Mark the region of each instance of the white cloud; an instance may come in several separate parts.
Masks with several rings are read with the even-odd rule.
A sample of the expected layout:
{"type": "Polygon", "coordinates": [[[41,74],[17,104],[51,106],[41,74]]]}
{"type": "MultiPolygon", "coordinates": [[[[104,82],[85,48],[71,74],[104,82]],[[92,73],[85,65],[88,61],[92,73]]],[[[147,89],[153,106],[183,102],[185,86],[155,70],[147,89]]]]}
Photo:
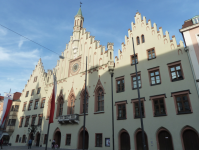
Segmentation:
{"type": "Polygon", "coordinates": [[[7,33],[8,32],[4,29],[0,27],[0,35],[1,35],[5,36],[7,33]]]}
{"type": "Polygon", "coordinates": [[[6,50],[1,47],[0,48],[0,61],[10,60],[8,59],[10,59],[10,55],[8,54],[6,50]]]}
{"type": "Polygon", "coordinates": [[[18,44],[18,47],[21,48],[21,47],[26,40],[22,39],[21,38],[18,44]]]}

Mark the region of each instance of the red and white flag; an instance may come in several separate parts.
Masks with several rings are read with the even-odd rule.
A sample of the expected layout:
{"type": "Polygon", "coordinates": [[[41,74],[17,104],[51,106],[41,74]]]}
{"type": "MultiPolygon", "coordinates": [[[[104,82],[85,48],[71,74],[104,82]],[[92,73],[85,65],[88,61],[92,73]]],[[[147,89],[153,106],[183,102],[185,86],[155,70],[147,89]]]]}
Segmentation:
{"type": "Polygon", "coordinates": [[[1,126],[2,126],[8,114],[11,107],[13,98],[13,94],[7,93],[5,93],[3,105],[3,110],[1,118],[1,126]]]}
{"type": "Polygon", "coordinates": [[[54,114],[55,108],[55,102],[57,87],[56,74],[54,75],[53,73],[54,80],[54,84],[52,94],[51,104],[50,115],[49,120],[49,124],[52,123],[53,123],[54,114]]]}

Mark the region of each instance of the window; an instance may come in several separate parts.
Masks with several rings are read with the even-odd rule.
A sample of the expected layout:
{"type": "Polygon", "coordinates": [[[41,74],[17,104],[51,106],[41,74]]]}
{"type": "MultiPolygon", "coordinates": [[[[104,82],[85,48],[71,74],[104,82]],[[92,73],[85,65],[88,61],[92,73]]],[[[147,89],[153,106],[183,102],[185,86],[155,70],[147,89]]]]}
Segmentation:
{"type": "Polygon", "coordinates": [[[44,143],[42,144],[46,144],[47,142],[47,134],[45,134],[44,137],[44,143]]]}
{"type": "MultiPolygon", "coordinates": [[[[132,81],[131,85],[132,83],[132,87],[133,91],[135,89],[137,89],[137,85],[136,74],[134,73],[132,74],[131,75],[131,83],[132,81]]],[[[141,72],[139,72],[137,73],[138,77],[138,85],[140,89],[141,87],[141,72]]]]}
{"type": "Polygon", "coordinates": [[[98,91],[98,95],[97,104],[98,108],[97,106],[98,109],[96,110],[100,111],[104,111],[104,93],[102,89],[100,88],[98,91]]]}
{"type": "Polygon", "coordinates": [[[37,77],[38,76],[34,77],[34,82],[38,81],[37,80],[37,77]]]}
{"type": "Polygon", "coordinates": [[[35,99],[35,104],[34,109],[37,109],[38,108],[39,100],[40,99],[36,100],[35,99]]]}
{"type": "Polygon", "coordinates": [[[41,102],[41,108],[44,108],[45,104],[45,98],[43,98],[41,102]]]}
{"type": "Polygon", "coordinates": [[[25,102],[23,106],[23,111],[27,110],[26,109],[27,102],[25,102]]]}
{"type": "Polygon", "coordinates": [[[31,110],[33,101],[30,101],[29,104],[28,110],[31,110]]]}
{"type": "Polygon", "coordinates": [[[26,97],[28,97],[29,91],[26,92],[26,97]]]}
{"type": "MultiPolygon", "coordinates": [[[[134,118],[140,118],[140,113],[139,104],[139,100],[137,99],[132,99],[131,101],[133,104],[134,110],[133,108],[134,114],[134,118]]],[[[139,99],[141,100],[141,106],[142,116],[144,119],[145,115],[144,104],[144,98],[139,99]]]]}
{"type": "Polygon", "coordinates": [[[25,118],[21,117],[20,120],[19,128],[20,127],[22,127],[23,123],[23,119],[25,118]]]}
{"type": "Polygon", "coordinates": [[[15,105],[14,111],[18,112],[19,106],[20,105],[15,105]]]}
{"type": "Polygon", "coordinates": [[[138,64],[138,59],[137,55],[139,54],[136,54],[134,58],[134,55],[131,55],[131,65],[135,65],[135,63],[138,64]]]}
{"type": "Polygon", "coordinates": [[[8,124],[8,126],[15,126],[16,120],[17,119],[9,119],[8,124]]]}
{"type": "Polygon", "coordinates": [[[26,143],[26,135],[23,135],[22,139],[22,143],[26,143]]]}
{"type": "Polygon", "coordinates": [[[182,80],[184,79],[184,76],[181,64],[181,61],[176,61],[178,62],[175,62],[167,64],[168,66],[169,71],[170,75],[170,79],[172,82],[182,80]]]}
{"type": "Polygon", "coordinates": [[[34,88],[31,93],[31,96],[35,95],[34,94],[34,88]]]}
{"type": "Polygon", "coordinates": [[[71,143],[71,134],[66,134],[66,145],[70,145],[71,143]]]}
{"type": "MultiPolygon", "coordinates": [[[[86,91],[86,113],[88,113],[88,93],[86,91]]],[[[84,105],[84,100],[85,96],[84,95],[85,91],[84,90],[82,95],[83,97],[82,96],[83,103],[82,101],[83,105],[82,103],[83,110],[82,113],[84,113],[85,112],[84,107],[85,103],[84,105]]]]}
{"type": "Polygon", "coordinates": [[[126,105],[127,101],[125,100],[123,101],[121,101],[115,102],[116,107],[116,111],[117,115],[116,113],[117,117],[117,120],[122,120],[127,119],[126,109],[126,105]]]}
{"type": "Polygon", "coordinates": [[[23,127],[27,127],[29,124],[29,117],[26,117],[26,118],[25,126],[23,127]]]}
{"type": "Polygon", "coordinates": [[[41,88],[39,87],[37,91],[37,94],[41,94],[40,93],[41,88]]]}
{"type": "Polygon", "coordinates": [[[195,24],[199,23],[199,16],[196,16],[192,18],[193,25],[194,24],[195,24]]]}
{"type": "Polygon", "coordinates": [[[43,115],[39,115],[38,125],[41,125],[42,123],[42,121],[43,115]]]}
{"type": "Polygon", "coordinates": [[[97,133],[96,136],[96,147],[102,147],[102,133],[97,133]]]}
{"type": "Polygon", "coordinates": [[[166,95],[164,94],[160,95],[150,96],[150,100],[152,101],[153,115],[155,117],[162,116],[166,116],[167,114],[165,99],[166,95]]]}
{"type": "Polygon", "coordinates": [[[36,116],[33,116],[32,119],[32,121],[31,125],[35,125],[36,116]]]}
{"type": "Polygon", "coordinates": [[[75,102],[75,96],[73,95],[69,98],[68,105],[67,114],[74,114],[75,102]]]}
{"type": "Polygon", "coordinates": [[[62,116],[63,110],[63,103],[60,103],[59,112],[59,116],[62,116]]]}
{"type": "Polygon", "coordinates": [[[150,80],[150,84],[151,86],[159,84],[161,84],[161,80],[160,75],[159,67],[155,67],[155,68],[148,69],[149,76],[150,80]]]}
{"type": "Polygon", "coordinates": [[[183,114],[190,113],[194,112],[192,110],[190,99],[189,97],[190,91],[188,90],[184,91],[182,91],[171,93],[171,94],[174,98],[176,110],[176,114],[183,114]]]}
{"type": "Polygon", "coordinates": [[[155,59],[156,58],[155,49],[156,48],[152,48],[152,49],[147,50],[147,54],[148,60],[155,59]]]}
{"type": "Polygon", "coordinates": [[[138,36],[137,38],[137,45],[141,44],[140,43],[140,40],[138,36]]]}
{"type": "Polygon", "coordinates": [[[145,43],[145,39],[144,35],[141,36],[142,42],[143,43],[145,43]]]}
{"type": "Polygon", "coordinates": [[[18,143],[19,138],[19,134],[18,136],[17,134],[15,142],[18,143]]]}
{"type": "Polygon", "coordinates": [[[117,87],[116,85],[116,91],[117,93],[122,92],[124,92],[125,89],[124,84],[124,77],[118,77],[120,78],[116,78],[116,83],[117,87]]]}

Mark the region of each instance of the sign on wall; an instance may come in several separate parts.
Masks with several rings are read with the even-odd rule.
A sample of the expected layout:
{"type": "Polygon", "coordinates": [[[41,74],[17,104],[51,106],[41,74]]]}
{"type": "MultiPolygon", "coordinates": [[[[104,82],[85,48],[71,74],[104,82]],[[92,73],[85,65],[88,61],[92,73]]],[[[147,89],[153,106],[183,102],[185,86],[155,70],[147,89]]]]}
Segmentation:
{"type": "Polygon", "coordinates": [[[105,145],[106,147],[110,147],[110,138],[105,138],[105,145]]]}

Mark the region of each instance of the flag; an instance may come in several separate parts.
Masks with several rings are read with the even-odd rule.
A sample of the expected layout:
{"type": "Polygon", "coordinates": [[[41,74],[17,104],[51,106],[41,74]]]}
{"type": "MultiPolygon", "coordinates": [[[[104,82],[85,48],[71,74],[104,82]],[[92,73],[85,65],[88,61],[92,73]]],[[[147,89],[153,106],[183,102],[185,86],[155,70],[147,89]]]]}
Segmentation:
{"type": "Polygon", "coordinates": [[[57,88],[56,75],[57,74],[53,75],[54,79],[54,84],[52,94],[51,104],[50,115],[49,120],[49,124],[52,123],[53,123],[54,114],[55,108],[55,100],[57,88]]]}
{"type": "Polygon", "coordinates": [[[1,118],[1,126],[2,126],[10,110],[12,103],[13,98],[13,94],[7,93],[5,93],[3,106],[3,110],[1,118]]]}

